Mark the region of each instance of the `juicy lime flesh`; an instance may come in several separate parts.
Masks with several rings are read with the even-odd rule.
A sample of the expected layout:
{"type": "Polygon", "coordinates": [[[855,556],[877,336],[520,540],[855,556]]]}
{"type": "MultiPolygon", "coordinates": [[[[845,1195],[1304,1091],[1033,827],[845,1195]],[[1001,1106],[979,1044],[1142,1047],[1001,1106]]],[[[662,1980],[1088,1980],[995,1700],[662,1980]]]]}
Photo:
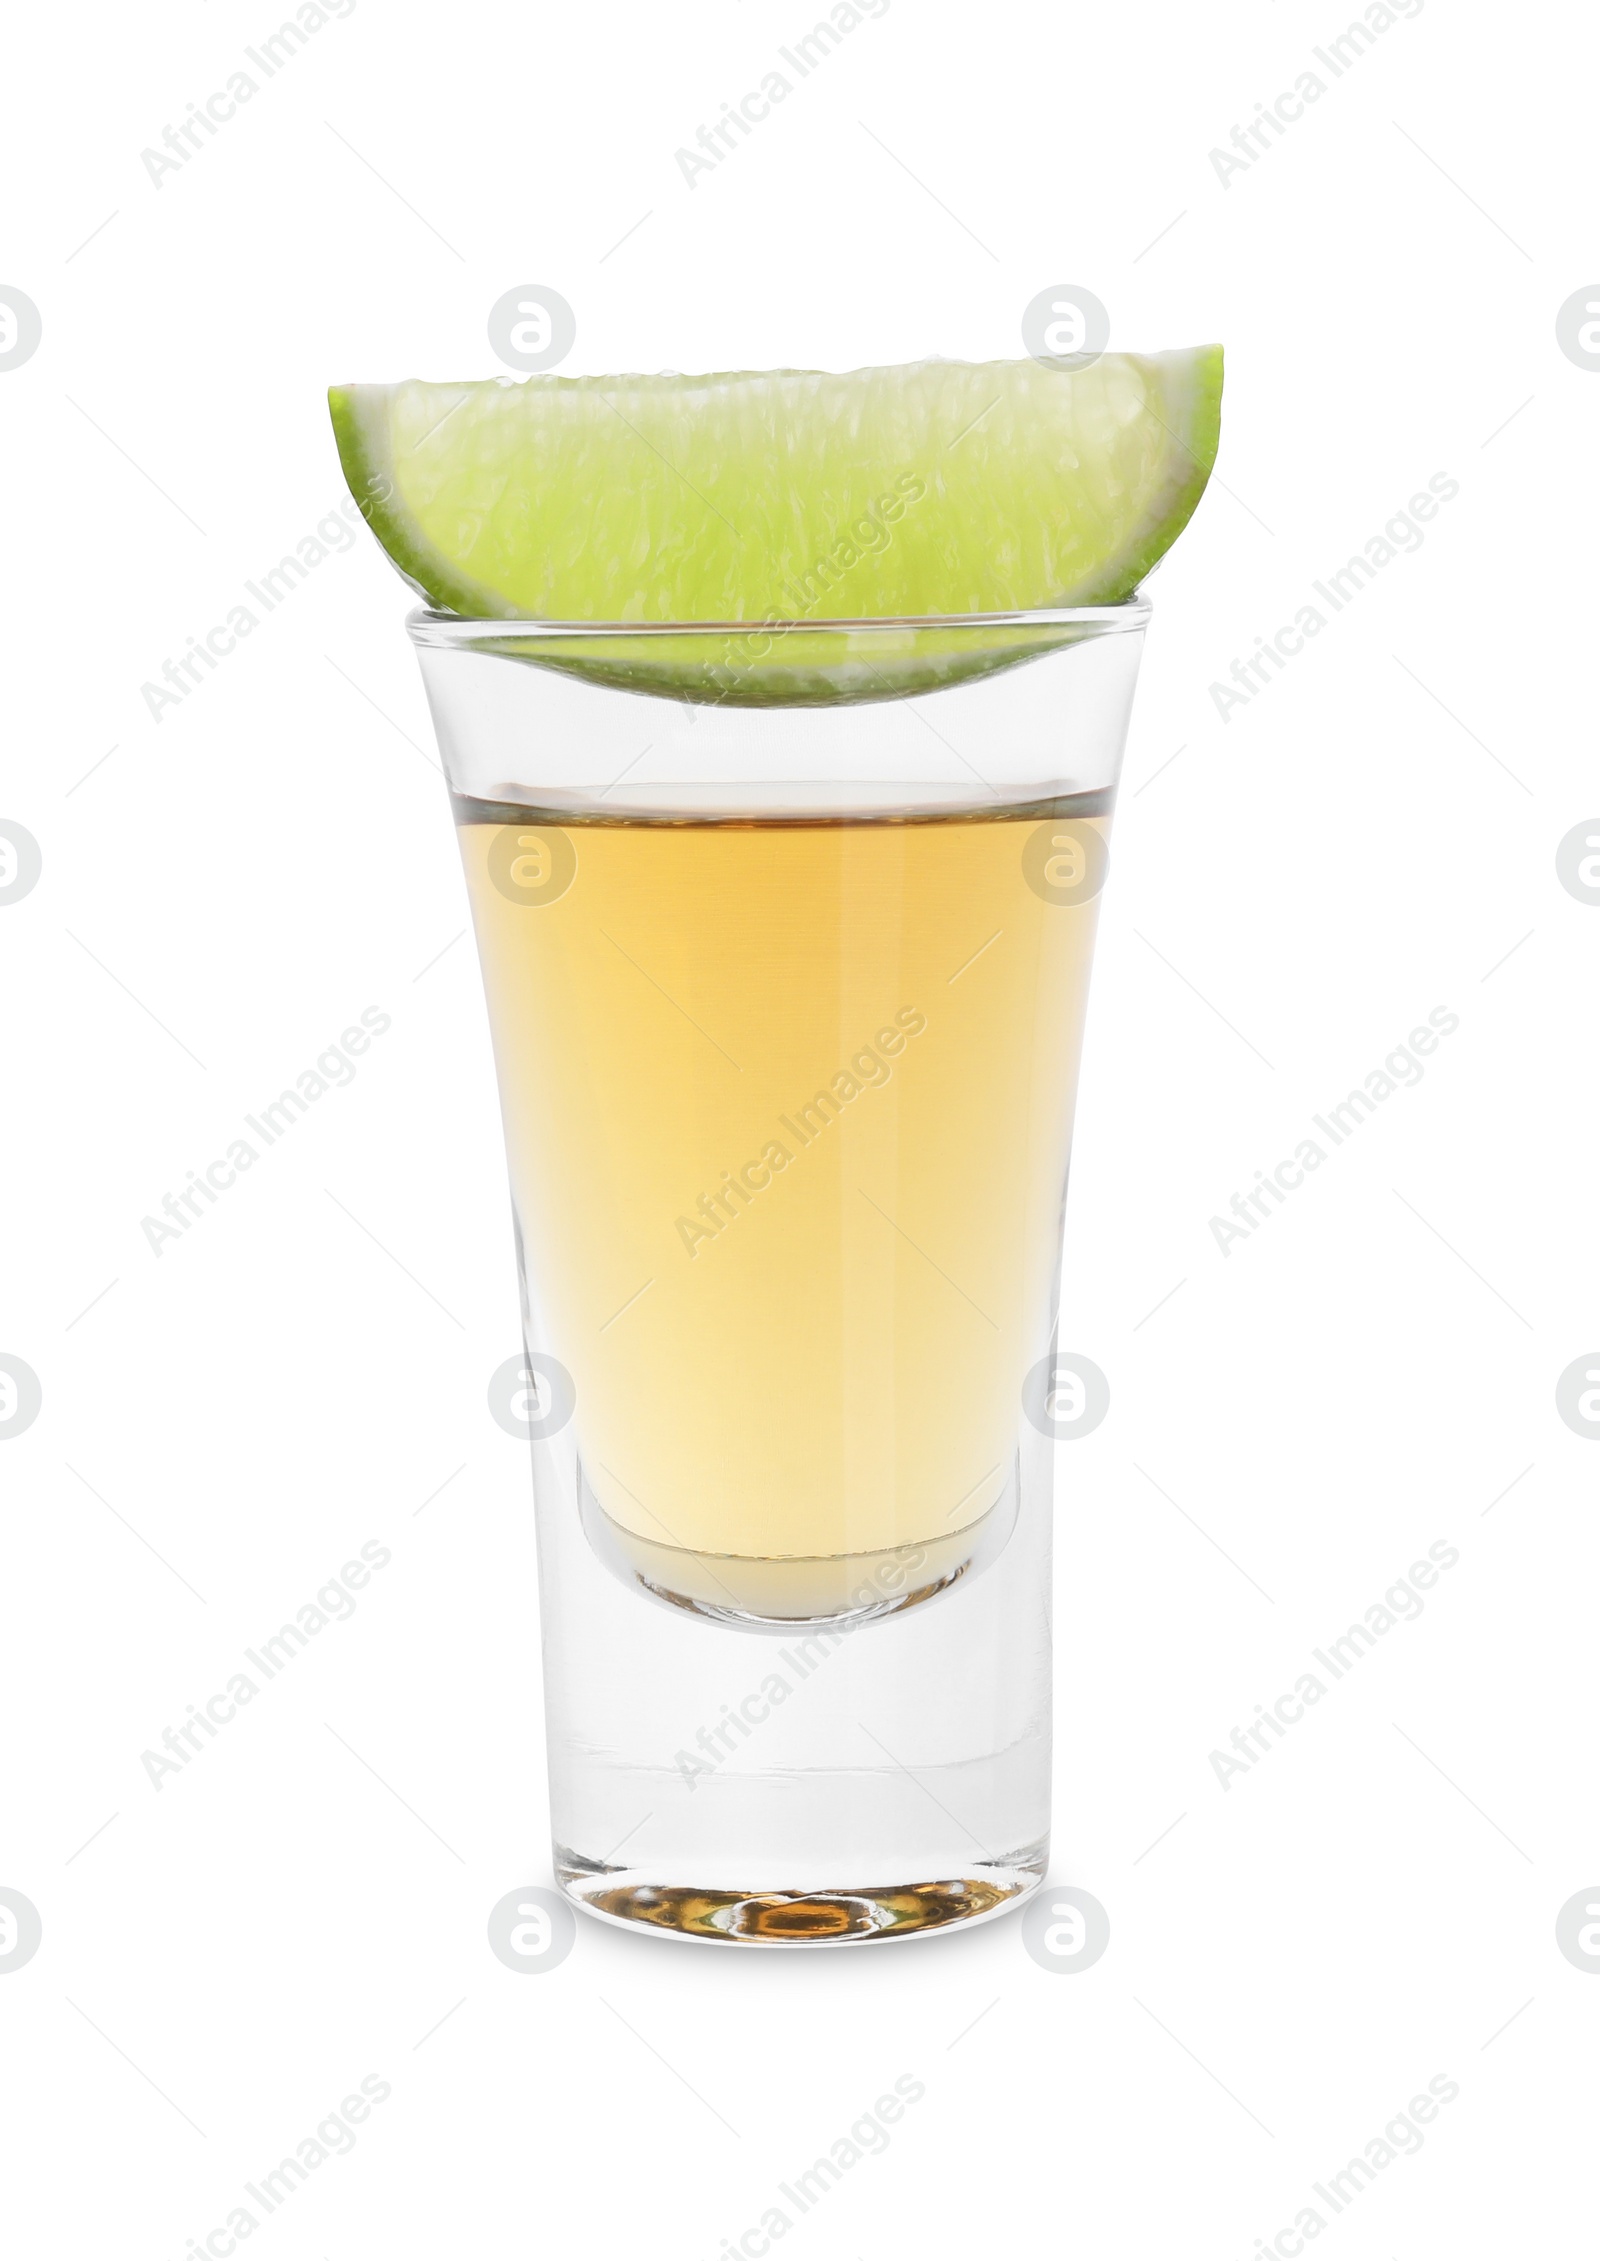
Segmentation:
{"type": "MultiPolygon", "coordinates": [[[[329,396],[345,476],[391,560],[436,608],[470,617],[645,624],[948,618],[1113,603],[1129,593],[1176,539],[1202,495],[1217,448],[1222,374],[1220,347],[1147,356],[1107,354],[1076,370],[1030,360],[973,364],[938,361],[831,376],[818,371],[337,387],[329,396]]],[[[603,683],[741,703],[904,695],[1026,656],[1013,634],[955,668],[938,630],[927,629],[881,687],[857,666],[809,665],[782,635],[760,657],[745,649],[731,681],[707,682],[705,654],[522,651],[603,683]]]]}

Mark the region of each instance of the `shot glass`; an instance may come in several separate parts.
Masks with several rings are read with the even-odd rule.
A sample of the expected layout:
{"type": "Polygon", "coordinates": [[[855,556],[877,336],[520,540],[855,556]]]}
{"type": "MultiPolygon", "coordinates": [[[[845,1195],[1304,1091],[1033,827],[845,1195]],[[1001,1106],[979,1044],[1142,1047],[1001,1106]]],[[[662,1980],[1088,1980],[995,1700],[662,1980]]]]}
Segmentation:
{"type": "Polygon", "coordinates": [[[1109,608],[934,620],[599,626],[411,616],[464,856],[501,1094],[526,1338],[519,1399],[532,1447],[554,1869],[565,1892],[596,1916],[687,1940],[789,1947],[902,1938],[995,1916],[1043,1879],[1049,1832],[1051,1519],[1062,1396],[1080,1386],[1056,1358],[1063,1213],[1089,973],[1112,807],[1148,606],[1138,598],[1109,608]]]}

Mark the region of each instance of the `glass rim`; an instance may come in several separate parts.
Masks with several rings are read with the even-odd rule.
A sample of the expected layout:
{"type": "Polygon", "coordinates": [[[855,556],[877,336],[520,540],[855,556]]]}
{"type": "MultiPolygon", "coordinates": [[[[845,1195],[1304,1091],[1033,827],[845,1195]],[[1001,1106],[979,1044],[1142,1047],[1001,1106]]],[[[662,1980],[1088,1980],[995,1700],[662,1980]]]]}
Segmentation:
{"type": "Polygon", "coordinates": [[[854,637],[932,632],[968,632],[978,637],[1002,629],[1077,629],[1085,634],[1112,634],[1144,629],[1152,615],[1152,602],[1141,590],[1113,603],[1078,607],[1054,607],[987,613],[811,618],[770,617],[753,620],[707,621],[569,621],[539,618],[467,616],[419,605],[406,616],[406,627],[414,644],[431,648],[466,646],[509,638],[524,640],[711,638],[720,641],[739,636],[838,635],[854,637]]]}

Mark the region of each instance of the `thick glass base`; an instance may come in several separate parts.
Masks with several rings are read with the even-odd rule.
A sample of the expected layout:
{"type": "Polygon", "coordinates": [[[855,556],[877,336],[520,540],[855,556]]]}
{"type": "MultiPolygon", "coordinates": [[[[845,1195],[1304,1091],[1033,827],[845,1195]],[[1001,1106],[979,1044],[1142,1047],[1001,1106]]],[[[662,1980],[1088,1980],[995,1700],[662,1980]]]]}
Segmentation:
{"type": "MultiPolygon", "coordinates": [[[[1007,1489],[985,1520],[1010,1534],[991,1556],[980,1530],[964,1537],[958,1576],[908,1607],[922,1579],[860,1591],[859,1557],[834,1592],[744,1591],[715,1608],[693,1591],[694,1557],[649,1562],[602,1527],[569,1428],[535,1446],[552,1833],[558,1883],[589,1914],[632,1931],[711,1944],[795,1947],[934,1935],[1000,1914],[1042,1881],[1049,1828],[1050,1443],[1021,1421],[1007,1489]],[[841,1614],[800,1620],[784,1615],[800,1598],[845,1605],[841,1614]]],[[[740,1580],[764,1566],[743,1559],[740,1580]]]]}
{"type": "Polygon", "coordinates": [[[1021,1904],[1043,1882],[1049,1846],[1042,1842],[1017,1852],[1006,1863],[978,1863],[970,1872],[918,1883],[801,1890],[740,1891],[653,1882],[637,1871],[590,1861],[567,1847],[555,1848],[556,1876],[563,1889],[586,1913],[625,1927],[702,1943],[788,1949],[852,1945],[913,1937],[989,1920],[1021,1904]]]}

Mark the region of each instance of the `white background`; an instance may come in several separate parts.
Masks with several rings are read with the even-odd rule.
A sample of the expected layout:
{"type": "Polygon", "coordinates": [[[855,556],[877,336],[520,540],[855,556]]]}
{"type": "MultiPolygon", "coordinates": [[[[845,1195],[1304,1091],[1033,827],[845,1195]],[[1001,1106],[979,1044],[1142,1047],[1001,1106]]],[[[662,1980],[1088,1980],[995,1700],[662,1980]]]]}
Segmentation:
{"type": "Polygon", "coordinates": [[[393,2094],[250,2244],[270,2257],[721,2252],[902,2073],[927,2095],[785,2244],[819,2257],[1016,2250],[1244,2261],[1439,2073],[1461,2094],[1322,2234],[1344,2258],[1569,2251],[1589,2223],[1600,1982],[1557,1952],[1556,1910],[1595,1880],[1595,1445],[1557,1417],[1556,1376],[1597,1342],[1593,1014],[1600,911],[1557,883],[1556,843],[1595,811],[1592,546],[1599,377],[1557,349],[1556,309],[1595,277],[1592,20],[1427,1],[1335,81],[1312,57],[1350,18],[1308,0],[987,9],[893,0],[692,190],[673,155],[815,20],[800,4],[353,6],[157,187],[140,156],[280,21],[248,0],[175,0],[160,9],[30,10],[9,33],[1,276],[42,310],[39,352],[0,378],[6,654],[0,811],[41,843],[41,882],[0,914],[7,1150],[0,1345],[41,1377],[41,1416],[0,1448],[4,1706],[0,1879],[41,1911],[40,1952],[0,1980],[0,2130],[18,2255],[176,2261],[368,2073],[393,2094]],[[522,282],[553,285],[577,310],[572,372],[1017,355],[1023,304],[1058,281],[1098,292],[1120,347],[1227,342],[1224,442],[1212,491],[1158,581],[1102,929],[1074,1177],[1066,1344],[1111,1377],[1110,1418],[1061,1457],[1056,1870],[1109,1909],[1110,1950],[1080,1976],[1038,1968],[1011,1921],[894,1951],[800,1958],[677,1950],[585,1925],[558,1970],[517,1976],[488,1954],[489,1905],[547,1874],[527,1458],[488,1418],[485,1380],[517,1344],[497,1104],[463,891],[396,578],[363,534],[157,724],[139,688],[333,508],[342,490],[322,397],[329,380],[490,374],[487,307],[522,282]],[[360,1069],[158,1259],[139,1224],[369,1005],[393,1018],[360,1069]],[[139,1758],[369,1539],[393,1551],[361,1602],[159,1792],[139,1758]],[[1309,1184],[1224,1257],[1207,1224],[1439,1005],[1461,1026],[1309,1184]],[[1223,1789],[1208,1758],[1438,1539],[1460,1563],[1252,1772],[1223,1789]],[[1224,722],[1208,690],[1440,471],[1461,492],[1281,676],[1224,722]],[[1208,153],[1311,67],[1328,92],[1226,186],[1208,153]]]}

